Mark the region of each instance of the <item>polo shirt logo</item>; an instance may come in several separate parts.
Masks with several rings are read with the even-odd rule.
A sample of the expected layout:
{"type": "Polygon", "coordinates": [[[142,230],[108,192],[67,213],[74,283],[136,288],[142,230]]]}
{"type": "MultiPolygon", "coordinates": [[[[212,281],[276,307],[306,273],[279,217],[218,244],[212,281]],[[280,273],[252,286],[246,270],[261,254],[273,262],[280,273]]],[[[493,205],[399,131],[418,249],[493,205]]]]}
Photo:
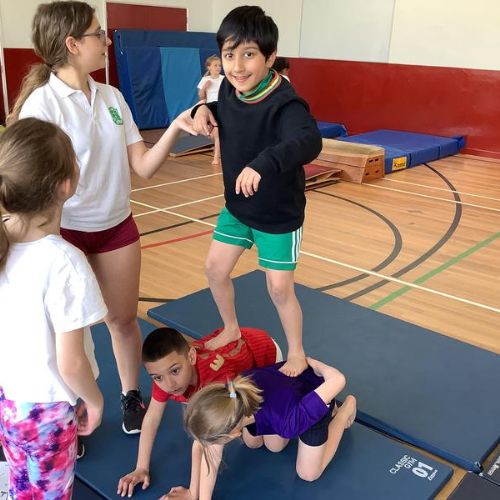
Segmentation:
{"type": "Polygon", "coordinates": [[[123,125],[123,120],[119,113],[117,109],[113,107],[108,107],[108,109],[110,113],[114,123],[118,125],[123,125]]]}

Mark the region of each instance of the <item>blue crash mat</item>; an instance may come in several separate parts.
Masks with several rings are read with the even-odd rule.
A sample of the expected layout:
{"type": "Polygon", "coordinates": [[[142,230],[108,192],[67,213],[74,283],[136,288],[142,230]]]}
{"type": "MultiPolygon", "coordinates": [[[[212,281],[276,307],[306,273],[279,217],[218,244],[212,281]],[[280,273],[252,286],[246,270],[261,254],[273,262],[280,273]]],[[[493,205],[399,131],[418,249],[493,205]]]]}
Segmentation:
{"type": "MultiPolygon", "coordinates": [[[[301,285],[296,285],[296,292],[304,314],[304,345],[307,353],[339,368],[348,378],[348,390],[358,398],[358,420],[383,432],[417,446],[457,464],[466,469],[479,471],[480,464],[500,440],[500,426],[497,418],[500,413],[500,399],[486,392],[481,388],[494,386],[500,378],[500,356],[377,312],[342,300],[301,285]]],[[[234,280],[238,315],[241,325],[261,328],[270,332],[280,345],[286,347],[286,341],[277,313],[266,292],[265,275],[260,271],[255,271],[234,280]]],[[[199,337],[222,325],[209,289],[201,291],[150,310],[150,316],[195,337],[199,337]]]]}
{"type": "MultiPolygon", "coordinates": [[[[389,500],[433,498],[451,476],[451,468],[427,457],[362,425],[355,424],[345,434],[334,460],[318,481],[310,483],[300,480],[295,473],[296,442],[292,442],[284,452],[276,454],[260,450],[249,450],[239,440],[228,446],[225,461],[226,465],[219,477],[214,499],[273,500],[278,496],[290,500],[322,500],[330,497],[335,491],[335,497],[356,500],[375,498],[389,500]]],[[[88,486],[105,498],[115,499],[118,479],[135,468],[139,436],[126,436],[121,429],[121,412],[119,406],[120,388],[108,332],[104,324],[92,328],[101,374],[98,381],[104,394],[106,406],[102,424],[91,437],[86,438],[86,456],[77,464],[77,476],[88,486]]],[[[136,487],[134,498],[157,498],[175,485],[189,485],[191,452],[191,442],[182,427],[182,405],[174,402],[168,404],[153,450],[151,473],[152,484],[145,492],[136,487]]],[[[141,385],[145,393],[151,388],[144,369],[141,374],[141,385]]],[[[144,335],[155,327],[146,322],[139,321],[144,335]]]]}
{"type": "Polygon", "coordinates": [[[498,500],[500,497],[500,486],[497,485],[473,473],[467,473],[462,479],[450,496],[449,495],[448,500],[498,500]]]}
{"type": "Polygon", "coordinates": [[[465,146],[465,138],[462,136],[450,137],[444,137],[418,133],[389,130],[378,130],[339,139],[343,141],[380,146],[385,149],[385,174],[433,161],[448,156],[456,154],[465,146]]]}
{"type": "Polygon", "coordinates": [[[317,121],[317,125],[322,137],[325,138],[332,138],[343,137],[347,136],[347,130],[343,124],[326,122],[321,121],[317,121]]]}

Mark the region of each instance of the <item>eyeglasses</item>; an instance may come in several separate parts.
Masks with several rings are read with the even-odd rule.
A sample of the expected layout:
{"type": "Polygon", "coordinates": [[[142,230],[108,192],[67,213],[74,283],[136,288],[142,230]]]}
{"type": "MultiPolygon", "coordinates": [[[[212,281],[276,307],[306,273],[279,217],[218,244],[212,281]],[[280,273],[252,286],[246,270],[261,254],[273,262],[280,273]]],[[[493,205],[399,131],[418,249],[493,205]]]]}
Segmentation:
{"type": "Polygon", "coordinates": [[[80,38],[91,36],[94,36],[99,38],[101,42],[106,42],[107,38],[107,34],[105,30],[103,29],[101,29],[93,33],[87,33],[80,36],[80,38]]]}

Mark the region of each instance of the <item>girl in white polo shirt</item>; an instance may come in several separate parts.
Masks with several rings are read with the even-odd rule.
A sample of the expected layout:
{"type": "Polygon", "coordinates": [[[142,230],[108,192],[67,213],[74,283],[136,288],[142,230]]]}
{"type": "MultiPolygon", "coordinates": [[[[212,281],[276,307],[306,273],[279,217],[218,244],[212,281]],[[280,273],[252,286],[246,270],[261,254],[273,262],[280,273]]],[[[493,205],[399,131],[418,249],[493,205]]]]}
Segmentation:
{"type": "Polygon", "coordinates": [[[181,114],[171,125],[155,146],[149,150],[145,146],[122,94],[113,87],[95,82],[88,74],[104,67],[107,49],[111,43],[94,14],[94,9],[84,2],[66,1],[39,5],[33,21],[32,39],[36,53],[44,62],[34,67],[26,77],[8,123],[27,116],[33,116],[59,125],[71,138],[80,170],[80,179],[75,195],[64,204],[61,226],[61,235],[85,253],[96,275],[109,311],[105,319],[112,336],[114,352],[122,387],[123,430],[127,433],[139,433],[145,409],[138,385],[140,365],[141,337],[136,317],[137,311],[140,267],[140,247],[138,230],[132,217],[129,198],[131,189],[129,166],[141,177],[150,178],[165,160],[181,128],[190,131],[186,112],[181,114]]]}
{"type": "Polygon", "coordinates": [[[0,137],[0,206],[9,213],[0,218],[0,338],[0,438],[9,466],[9,499],[45,498],[71,499],[77,447],[77,434],[89,434],[100,424],[103,408],[103,398],[95,380],[98,370],[88,325],[102,320],[107,311],[95,277],[83,253],[60,237],[59,230],[63,204],[75,191],[78,180],[78,170],[70,139],[61,129],[53,124],[33,118],[26,118],[12,125],[0,137]],[[84,403],[76,410],[77,398],[84,403]]]}

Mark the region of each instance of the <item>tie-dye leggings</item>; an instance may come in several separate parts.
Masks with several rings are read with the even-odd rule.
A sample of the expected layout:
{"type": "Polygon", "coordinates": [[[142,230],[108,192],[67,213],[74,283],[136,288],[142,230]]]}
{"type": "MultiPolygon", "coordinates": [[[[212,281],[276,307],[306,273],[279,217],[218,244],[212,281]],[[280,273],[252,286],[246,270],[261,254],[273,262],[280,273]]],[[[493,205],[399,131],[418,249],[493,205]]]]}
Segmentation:
{"type": "Polygon", "coordinates": [[[0,438],[9,466],[9,492],[11,500],[71,500],[77,445],[77,425],[74,409],[68,402],[48,403],[18,403],[6,399],[0,386],[0,438]]]}

